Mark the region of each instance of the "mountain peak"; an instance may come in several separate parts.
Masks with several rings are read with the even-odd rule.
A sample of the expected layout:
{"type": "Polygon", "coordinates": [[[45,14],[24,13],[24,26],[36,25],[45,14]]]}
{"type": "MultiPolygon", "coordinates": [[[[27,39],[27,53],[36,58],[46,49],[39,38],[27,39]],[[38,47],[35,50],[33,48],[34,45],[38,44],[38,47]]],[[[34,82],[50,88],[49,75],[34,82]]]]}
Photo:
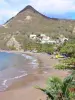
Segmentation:
{"type": "Polygon", "coordinates": [[[26,6],[25,8],[18,13],[20,13],[27,10],[30,10],[37,11],[30,5],[26,6]]]}
{"type": "Polygon", "coordinates": [[[29,5],[24,8],[26,9],[35,9],[30,5],[29,5]]]}
{"type": "Polygon", "coordinates": [[[24,9],[19,12],[18,14],[28,10],[35,12],[44,17],[48,19],[50,19],[50,18],[42,14],[30,5],[27,5],[24,9]]]}

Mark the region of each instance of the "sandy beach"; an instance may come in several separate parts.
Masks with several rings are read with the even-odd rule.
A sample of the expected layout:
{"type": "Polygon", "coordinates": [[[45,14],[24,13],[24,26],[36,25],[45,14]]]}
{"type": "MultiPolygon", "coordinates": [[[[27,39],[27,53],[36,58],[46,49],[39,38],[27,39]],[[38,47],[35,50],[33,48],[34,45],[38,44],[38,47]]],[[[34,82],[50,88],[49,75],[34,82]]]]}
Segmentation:
{"type": "Polygon", "coordinates": [[[39,68],[36,70],[31,74],[30,74],[27,76],[20,79],[16,82],[11,85],[6,91],[2,92],[0,92],[0,100],[46,100],[46,95],[42,92],[41,91],[34,88],[37,84],[38,85],[42,87],[45,87],[46,81],[48,77],[53,76],[57,76],[62,78],[62,79],[69,74],[69,72],[64,70],[57,70],[53,68],[54,65],[59,63],[59,60],[57,59],[52,58],[52,56],[44,53],[27,53],[25,54],[29,54],[37,58],[40,64],[39,63],[39,68]]]}

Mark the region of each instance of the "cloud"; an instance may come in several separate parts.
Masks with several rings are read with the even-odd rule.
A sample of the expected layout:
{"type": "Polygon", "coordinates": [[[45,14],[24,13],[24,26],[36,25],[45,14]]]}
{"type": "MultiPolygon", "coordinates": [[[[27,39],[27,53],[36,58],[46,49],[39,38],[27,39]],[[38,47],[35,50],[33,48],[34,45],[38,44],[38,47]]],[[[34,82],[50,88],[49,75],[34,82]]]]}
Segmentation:
{"type": "Polygon", "coordinates": [[[30,0],[30,4],[38,10],[44,13],[45,12],[55,14],[64,14],[68,12],[74,12],[75,10],[75,0],[30,0]]]}
{"type": "Polygon", "coordinates": [[[0,24],[4,23],[5,22],[13,16],[14,16],[18,13],[16,11],[6,10],[0,10],[0,24]]]}
{"type": "MultiPolygon", "coordinates": [[[[65,16],[68,16],[67,19],[69,16],[73,16],[71,17],[75,18],[74,16],[75,10],[75,0],[0,0],[0,20],[1,20],[5,19],[4,20],[3,22],[12,17],[13,16],[14,16],[21,10],[26,6],[28,5],[32,5],[35,9],[44,14],[49,15],[53,15],[54,17],[59,16],[57,17],[63,16],[65,19],[65,16]],[[70,14],[74,14],[72,15],[70,15],[70,14]],[[66,15],[68,14],[69,14],[69,15],[66,15]]],[[[1,21],[0,22],[1,24],[1,21]]]]}
{"type": "Polygon", "coordinates": [[[7,0],[0,0],[0,24],[4,23],[5,22],[10,18],[13,16],[15,16],[18,12],[18,10],[14,9],[16,8],[12,9],[13,5],[11,7],[10,3],[7,2],[7,0]]]}

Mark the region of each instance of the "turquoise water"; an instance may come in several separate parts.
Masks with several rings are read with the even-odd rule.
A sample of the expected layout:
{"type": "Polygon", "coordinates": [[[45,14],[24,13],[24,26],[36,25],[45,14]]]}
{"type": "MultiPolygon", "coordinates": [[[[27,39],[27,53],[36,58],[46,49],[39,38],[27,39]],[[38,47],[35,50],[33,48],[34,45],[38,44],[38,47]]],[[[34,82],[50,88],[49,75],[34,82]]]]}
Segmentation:
{"type": "Polygon", "coordinates": [[[17,54],[12,53],[0,52],[0,91],[3,91],[7,89],[5,88],[8,88],[12,83],[18,79],[28,75],[28,74],[32,73],[34,69],[38,67],[37,59],[34,58],[34,57],[24,54],[19,53],[17,54]]]}

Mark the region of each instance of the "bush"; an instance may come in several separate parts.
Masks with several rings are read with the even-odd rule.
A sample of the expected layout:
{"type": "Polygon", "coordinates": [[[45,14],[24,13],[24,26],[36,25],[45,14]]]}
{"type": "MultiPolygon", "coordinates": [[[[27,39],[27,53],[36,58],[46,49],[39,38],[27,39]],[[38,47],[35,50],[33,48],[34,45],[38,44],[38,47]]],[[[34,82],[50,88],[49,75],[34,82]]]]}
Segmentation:
{"type": "Polygon", "coordinates": [[[60,64],[53,66],[57,69],[66,69],[70,68],[70,66],[63,64],[60,64]]]}
{"type": "Polygon", "coordinates": [[[75,43],[66,43],[65,45],[61,45],[63,46],[61,47],[59,52],[63,54],[65,53],[66,54],[70,57],[75,57],[75,43]]]}
{"type": "Polygon", "coordinates": [[[75,66],[75,58],[68,58],[62,61],[62,62],[68,65],[70,65],[75,66]]]}
{"type": "Polygon", "coordinates": [[[73,74],[69,75],[71,76],[68,76],[62,80],[60,78],[56,77],[52,77],[48,78],[47,85],[46,83],[46,88],[40,88],[38,85],[36,88],[44,92],[47,96],[47,100],[75,100],[75,90],[74,92],[75,86],[75,82],[73,76],[73,74]],[[71,90],[72,88],[72,92],[71,90]]]}
{"type": "Polygon", "coordinates": [[[9,49],[12,50],[16,50],[16,47],[12,46],[9,46],[9,49]]]}
{"type": "Polygon", "coordinates": [[[53,66],[57,69],[73,69],[75,66],[75,58],[69,58],[62,60],[60,64],[53,66]]]}
{"type": "Polygon", "coordinates": [[[38,51],[36,52],[42,52],[51,53],[51,55],[54,51],[54,45],[50,44],[42,44],[31,41],[27,42],[29,43],[25,43],[24,47],[23,45],[25,51],[26,50],[34,50],[34,49],[38,51]]]}
{"type": "Polygon", "coordinates": [[[41,45],[40,48],[41,53],[42,52],[51,53],[51,55],[54,51],[54,45],[50,44],[39,44],[41,45]]]}

